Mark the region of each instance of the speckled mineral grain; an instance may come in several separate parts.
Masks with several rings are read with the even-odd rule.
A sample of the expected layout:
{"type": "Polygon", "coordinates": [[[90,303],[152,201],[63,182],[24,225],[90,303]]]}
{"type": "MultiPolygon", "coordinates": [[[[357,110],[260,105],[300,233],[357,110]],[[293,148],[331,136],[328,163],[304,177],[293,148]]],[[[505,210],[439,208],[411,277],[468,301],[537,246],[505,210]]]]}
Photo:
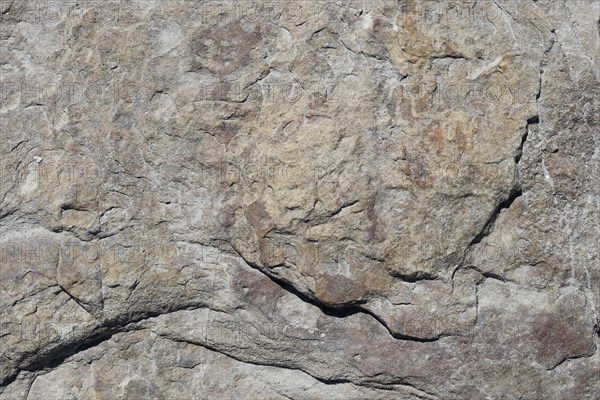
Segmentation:
{"type": "Polygon", "coordinates": [[[53,1],[1,0],[0,11],[0,399],[315,399],[596,400],[600,394],[600,3],[595,0],[357,0],[308,1],[158,0],[53,1]]]}

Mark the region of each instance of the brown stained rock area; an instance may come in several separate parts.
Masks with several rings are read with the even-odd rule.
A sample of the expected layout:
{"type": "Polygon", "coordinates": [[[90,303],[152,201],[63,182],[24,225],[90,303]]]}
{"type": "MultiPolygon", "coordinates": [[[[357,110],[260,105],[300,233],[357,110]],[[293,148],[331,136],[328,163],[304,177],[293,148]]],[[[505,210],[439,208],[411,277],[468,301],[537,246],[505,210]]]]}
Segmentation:
{"type": "Polygon", "coordinates": [[[218,75],[224,75],[229,74],[236,70],[249,64],[252,60],[252,50],[256,48],[260,40],[260,33],[246,31],[240,22],[232,22],[225,25],[209,28],[197,32],[191,43],[190,51],[199,58],[200,62],[199,68],[206,68],[218,75]]]}
{"type": "Polygon", "coordinates": [[[0,3],[0,399],[271,399],[595,399],[600,392],[598,344],[600,327],[599,190],[600,6],[594,0],[469,0],[453,1],[381,0],[265,2],[218,0],[36,2],[5,0],[0,3]]]}

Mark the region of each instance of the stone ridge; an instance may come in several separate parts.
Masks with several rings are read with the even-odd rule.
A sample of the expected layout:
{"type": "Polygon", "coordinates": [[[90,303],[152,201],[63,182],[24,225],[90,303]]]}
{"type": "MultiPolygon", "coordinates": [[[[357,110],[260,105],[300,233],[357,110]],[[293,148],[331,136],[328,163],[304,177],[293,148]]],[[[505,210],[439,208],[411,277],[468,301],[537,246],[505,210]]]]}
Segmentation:
{"type": "Polygon", "coordinates": [[[600,230],[600,140],[600,4],[593,0],[381,0],[258,2],[242,0],[51,1],[1,0],[0,17],[0,399],[265,399],[595,399],[600,390],[600,230]]]}

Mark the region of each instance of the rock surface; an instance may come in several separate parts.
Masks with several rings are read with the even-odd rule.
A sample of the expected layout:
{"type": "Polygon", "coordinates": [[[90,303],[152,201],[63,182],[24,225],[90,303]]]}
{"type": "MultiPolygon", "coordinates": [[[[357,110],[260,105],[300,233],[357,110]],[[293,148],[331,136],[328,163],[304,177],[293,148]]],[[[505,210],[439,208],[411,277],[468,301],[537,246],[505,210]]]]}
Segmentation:
{"type": "Polygon", "coordinates": [[[371,0],[266,2],[218,0],[70,1],[36,2],[0,1],[0,134],[0,399],[577,399],[596,399],[600,390],[600,129],[600,4],[593,0],[371,0]]]}

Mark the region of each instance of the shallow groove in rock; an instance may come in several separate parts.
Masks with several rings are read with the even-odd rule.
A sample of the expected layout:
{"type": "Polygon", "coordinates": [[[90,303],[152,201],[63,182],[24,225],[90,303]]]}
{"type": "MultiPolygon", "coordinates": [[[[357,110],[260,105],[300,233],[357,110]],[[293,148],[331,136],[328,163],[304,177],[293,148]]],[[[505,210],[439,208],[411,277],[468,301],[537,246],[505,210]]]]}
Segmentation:
{"type": "Polygon", "coordinates": [[[383,384],[376,382],[372,382],[366,381],[356,382],[349,379],[337,378],[324,378],[300,368],[294,368],[282,363],[261,363],[240,358],[222,351],[215,347],[205,343],[179,338],[175,338],[154,332],[156,334],[160,337],[175,342],[185,343],[197,346],[202,347],[210,351],[223,355],[239,362],[260,366],[275,367],[295,371],[299,371],[308,375],[320,382],[326,385],[351,384],[351,385],[360,386],[377,389],[394,390],[394,388],[390,388],[391,385],[399,386],[403,386],[419,392],[419,394],[427,396],[428,399],[436,399],[436,396],[402,380],[387,384],[383,384]]]}

